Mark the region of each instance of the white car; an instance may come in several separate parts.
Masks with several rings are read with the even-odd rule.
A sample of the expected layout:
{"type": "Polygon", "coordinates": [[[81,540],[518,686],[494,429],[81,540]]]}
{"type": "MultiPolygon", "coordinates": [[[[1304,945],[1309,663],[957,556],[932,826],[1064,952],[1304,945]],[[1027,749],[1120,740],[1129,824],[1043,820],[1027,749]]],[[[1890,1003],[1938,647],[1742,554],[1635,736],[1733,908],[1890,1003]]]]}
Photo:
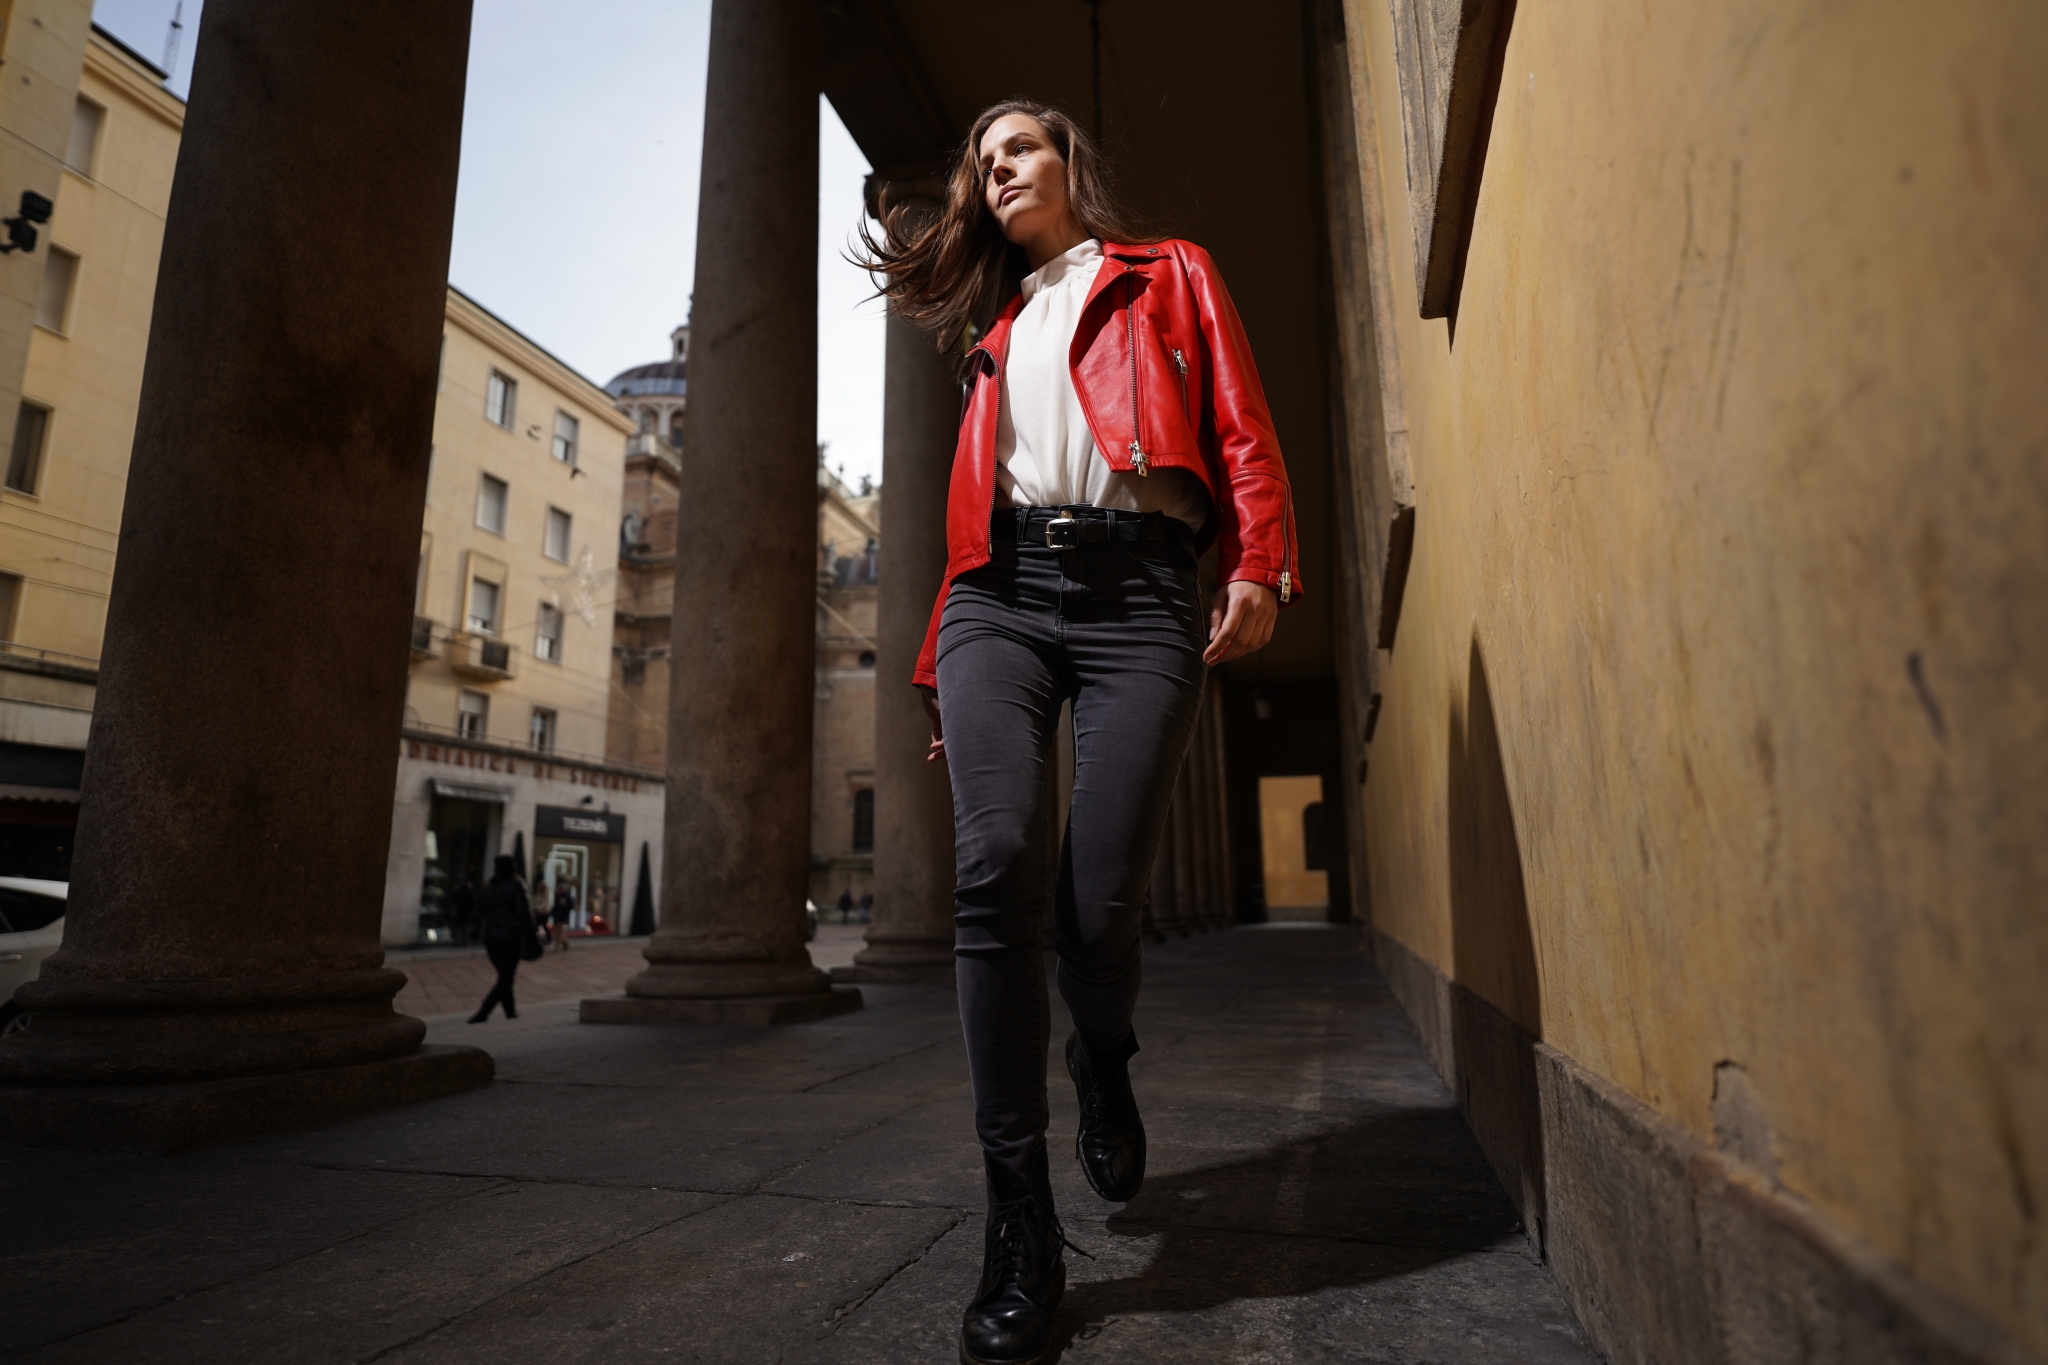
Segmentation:
{"type": "Polygon", "coordinates": [[[0,1003],[0,1036],[10,1035],[27,1025],[27,1018],[12,1000],[18,987],[37,978],[43,961],[61,945],[68,882],[0,876],[0,1003]]]}

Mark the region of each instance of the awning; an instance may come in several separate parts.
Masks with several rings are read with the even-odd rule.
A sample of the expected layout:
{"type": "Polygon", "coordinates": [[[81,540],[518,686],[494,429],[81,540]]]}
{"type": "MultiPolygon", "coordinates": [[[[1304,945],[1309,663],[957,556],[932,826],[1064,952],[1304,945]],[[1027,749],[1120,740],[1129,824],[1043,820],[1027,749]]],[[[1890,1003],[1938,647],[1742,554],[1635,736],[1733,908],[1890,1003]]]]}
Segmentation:
{"type": "Polygon", "coordinates": [[[433,795],[453,799],[502,804],[509,801],[513,793],[509,786],[484,783],[470,783],[434,778],[428,784],[433,795]]]}
{"type": "Polygon", "coordinates": [[[70,788],[18,784],[0,783],[0,799],[8,799],[73,804],[78,804],[82,798],[79,790],[70,788]]]}

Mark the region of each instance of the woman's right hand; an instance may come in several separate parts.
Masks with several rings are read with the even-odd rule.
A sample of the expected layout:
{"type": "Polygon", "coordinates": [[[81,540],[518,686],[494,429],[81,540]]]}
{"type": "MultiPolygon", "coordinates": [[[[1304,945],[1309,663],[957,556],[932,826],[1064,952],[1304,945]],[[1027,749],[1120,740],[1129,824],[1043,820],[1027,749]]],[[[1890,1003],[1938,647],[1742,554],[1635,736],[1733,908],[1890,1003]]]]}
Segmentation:
{"type": "Polygon", "coordinates": [[[940,710],[935,688],[923,685],[917,686],[929,723],[932,736],[926,762],[937,761],[945,756],[945,747],[940,710]]]}

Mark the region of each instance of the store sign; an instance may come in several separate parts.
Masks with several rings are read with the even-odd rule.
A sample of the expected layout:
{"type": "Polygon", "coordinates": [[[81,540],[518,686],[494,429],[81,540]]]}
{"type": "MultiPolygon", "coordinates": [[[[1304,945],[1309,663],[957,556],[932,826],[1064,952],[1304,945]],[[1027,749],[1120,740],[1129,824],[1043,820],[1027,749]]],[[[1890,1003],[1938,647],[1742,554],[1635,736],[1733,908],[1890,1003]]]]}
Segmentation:
{"type": "Polygon", "coordinates": [[[605,790],[637,794],[641,788],[640,780],[628,775],[550,759],[516,756],[458,744],[407,739],[402,742],[402,756],[413,760],[458,766],[480,772],[502,773],[509,776],[525,775],[544,780],[558,781],[605,790]]]}
{"type": "Polygon", "coordinates": [[[537,838],[559,838],[618,843],[624,842],[626,817],[622,814],[592,810],[581,807],[555,807],[542,805],[536,807],[535,834],[537,838]]]}

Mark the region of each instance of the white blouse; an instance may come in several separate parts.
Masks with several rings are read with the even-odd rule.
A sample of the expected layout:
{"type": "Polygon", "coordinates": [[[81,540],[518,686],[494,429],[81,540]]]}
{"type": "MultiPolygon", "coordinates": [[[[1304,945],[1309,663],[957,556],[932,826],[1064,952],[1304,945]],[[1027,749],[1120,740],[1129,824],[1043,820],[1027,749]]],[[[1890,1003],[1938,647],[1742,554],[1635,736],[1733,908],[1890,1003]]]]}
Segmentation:
{"type": "Polygon", "coordinates": [[[1199,531],[1208,514],[1207,495],[1197,475],[1185,469],[1156,469],[1148,476],[1116,471],[1099,454],[1072,381],[1069,356],[1073,336],[1094,280],[1105,261],[1099,241],[1091,238],[1051,261],[1021,281],[1024,304],[1012,326],[1001,382],[995,473],[998,491],[1013,506],[1056,507],[1081,504],[1141,512],[1163,512],[1199,531]]]}

